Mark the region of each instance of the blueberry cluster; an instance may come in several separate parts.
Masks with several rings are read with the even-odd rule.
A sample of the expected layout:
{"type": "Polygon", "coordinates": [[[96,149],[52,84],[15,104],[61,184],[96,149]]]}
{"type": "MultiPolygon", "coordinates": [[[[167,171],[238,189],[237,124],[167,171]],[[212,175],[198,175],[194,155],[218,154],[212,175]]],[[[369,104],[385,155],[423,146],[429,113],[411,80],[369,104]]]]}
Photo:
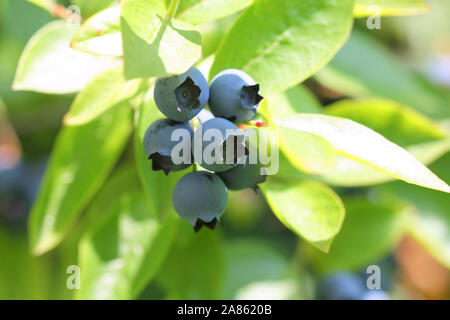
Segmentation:
{"type": "Polygon", "coordinates": [[[185,169],[195,162],[206,171],[194,171],[183,176],[175,186],[172,196],[173,205],[177,213],[184,219],[191,223],[196,233],[203,226],[213,229],[226,208],[228,197],[228,190],[241,190],[247,188],[257,188],[257,184],[264,182],[265,177],[261,172],[261,165],[250,163],[243,135],[229,133],[238,131],[237,123],[241,123],[252,119],[262,98],[259,94],[259,85],[245,72],[234,69],[228,69],[216,75],[208,87],[208,82],[197,68],[191,67],[188,71],[180,75],[157,79],[154,90],[154,97],[157,108],[168,118],[158,120],[151,124],[145,134],[143,144],[146,155],[152,162],[152,170],[161,170],[167,175],[171,172],[185,169]],[[212,150],[212,155],[221,161],[212,162],[194,158],[196,145],[193,141],[196,134],[200,134],[201,150],[208,148],[208,130],[215,130],[221,134],[220,148],[212,150]],[[183,161],[174,161],[172,155],[176,150],[183,161]],[[195,116],[199,124],[194,134],[193,125],[195,116]],[[226,150],[229,145],[233,145],[233,150],[226,150]],[[207,104],[211,112],[205,109],[207,104]],[[228,144],[229,139],[233,142],[228,144]],[[183,131],[181,135],[176,134],[183,131]]]}

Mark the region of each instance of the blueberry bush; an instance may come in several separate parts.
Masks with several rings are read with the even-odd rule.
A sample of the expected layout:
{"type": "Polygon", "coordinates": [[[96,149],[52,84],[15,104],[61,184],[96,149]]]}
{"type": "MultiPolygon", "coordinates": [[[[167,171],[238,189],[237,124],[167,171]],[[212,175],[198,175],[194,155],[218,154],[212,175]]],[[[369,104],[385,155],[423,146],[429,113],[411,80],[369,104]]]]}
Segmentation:
{"type": "MultiPolygon", "coordinates": [[[[7,108],[0,103],[0,132],[11,141],[22,140],[24,155],[50,153],[48,160],[32,168],[23,161],[13,170],[1,170],[0,263],[0,297],[12,298],[93,299],[224,299],[258,298],[385,299],[399,296],[386,294],[393,287],[383,284],[382,291],[368,292],[362,272],[368,265],[379,264],[386,279],[392,275],[394,267],[384,267],[404,238],[413,238],[444,271],[450,269],[450,153],[450,85],[440,82],[413,64],[414,58],[404,53],[418,43],[398,35],[412,19],[435,15],[425,0],[70,0],[3,1],[0,5],[0,43],[11,49],[0,51],[2,77],[0,94],[7,108]],[[183,127],[192,137],[199,128],[250,129],[275,135],[279,144],[279,169],[275,175],[262,175],[261,164],[238,163],[226,164],[174,164],[171,157],[173,131],[183,127]],[[11,220],[5,213],[17,212],[27,226],[26,233],[10,227],[11,220]],[[37,177],[46,169],[37,192],[37,177]],[[369,27],[378,20],[382,23],[381,29],[369,27]],[[80,272],[77,279],[71,272],[70,265],[80,272]],[[12,182],[15,174],[21,182],[20,187],[12,182]]],[[[430,37],[424,32],[409,37],[416,40],[430,37]]]]}

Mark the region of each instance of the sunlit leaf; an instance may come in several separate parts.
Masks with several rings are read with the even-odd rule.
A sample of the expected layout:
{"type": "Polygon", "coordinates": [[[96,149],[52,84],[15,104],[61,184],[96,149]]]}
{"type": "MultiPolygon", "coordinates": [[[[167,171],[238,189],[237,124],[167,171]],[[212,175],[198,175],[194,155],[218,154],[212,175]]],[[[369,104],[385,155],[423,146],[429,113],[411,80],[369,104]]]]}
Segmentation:
{"type": "Polygon", "coordinates": [[[71,0],[71,4],[72,3],[80,8],[80,12],[81,14],[84,18],[89,17],[94,14],[98,12],[107,8],[115,2],[118,2],[115,0],[71,0]]]}
{"type": "Polygon", "coordinates": [[[128,108],[130,104],[126,101],[137,93],[140,84],[139,80],[134,80],[126,81],[123,75],[123,67],[120,66],[113,69],[108,70],[94,77],[76,97],[69,111],[64,118],[64,123],[68,125],[79,125],[91,121],[105,112],[109,109],[115,107],[128,108]]]}
{"type": "Polygon", "coordinates": [[[357,17],[363,17],[370,16],[374,14],[373,8],[376,7],[378,12],[383,16],[394,16],[413,15],[426,13],[430,11],[430,9],[426,2],[422,0],[357,0],[355,7],[354,15],[357,17]]]}
{"type": "MultiPolygon", "coordinates": [[[[403,147],[421,163],[428,165],[446,153],[450,150],[450,139],[446,137],[444,130],[430,120],[418,113],[406,107],[394,102],[376,99],[368,99],[356,101],[345,100],[326,108],[327,114],[347,118],[358,122],[380,133],[389,140],[398,144],[403,147]]],[[[351,159],[337,155],[331,169],[322,176],[325,181],[334,185],[349,186],[363,186],[393,180],[393,177],[371,168],[351,159]]]]}
{"type": "Polygon", "coordinates": [[[189,69],[201,56],[201,37],[199,32],[189,25],[170,18],[166,18],[166,10],[164,1],[156,0],[124,0],[122,4],[121,17],[121,27],[123,44],[125,68],[125,74],[127,78],[159,77],[182,73],[189,69]]]}
{"type": "Polygon", "coordinates": [[[52,10],[55,6],[57,4],[57,0],[27,0],[30,2],[50,12],[52,12],[52,10]]]}
{"type": "Polygon", "coordinates": [[[35,254],[41,254],[55,247],[61,240],[76,220],[79,214],[103,183],[125,146],[132,129],[131,110],[124,108],[118,108],[110,110],[95,120],[81,126],[63,127],[56,140],[39,194],[31,213],[29,224],[31,247],[35,254]]]}
{"type": "MultiPolygon", "coordinates": [[[[323,138],[314,134],[282,128],[279,131],[280,147],[291,163],[300,170],[312,173],[320,173],[328,170],[332,166],[335,153],[331,145],[323,138]]],[[[269,122],[270,125],[274,125],[273,119],[299,113],[318,113],[322,111],[319,103],[306,88],[296,86],[283,92],[267,96],[261,105],[261,111],[269,122]]]]}
{"type": "Polygon", "coordinates": [[[217,53],[211,72],[210,77],[227,68],[236,68],[245,71],[261,84],[261,91],[265,94],[283,91],[306,79],[325,65],[334,55],[347,39],[352,25],[354,0],[329,1],[325,0],[287,0],[283,1],[255,0],[252,5],[243,12],[227,35],[217,53]]]}
{"type": "Polygon", "coordinates": [[[158,270],[168,251],[172,239],[175,234],[174,215],[169,216],[163,223],[158,219],[156,213],[149,207],[146,194],[140,191],[129,191],[113,200],[111,217],[99,227],[89,231],[80,244],[80,269],[84,271],[81,280],[81,288],[77,293],[77,299],[131,299],[136,297],[158,270]]]}
{"type": "Polygon", "coordinates": [[[446,192],[450,192],[450,187],[427,168],[406,151],[372,130],[362,125],[348,119],[341,118],[323,115],[307,114],[300,114],[287,118],[279,118],[274,121],[276,125],[285,128],[313,133],[324,137],[336,150],[340,154],[358,161],[407,182],[446,192]]]}
{"type": "Polygon", "coordinates": [[[111,209],[116,203],[112,202],[111,199],[118,199],[121,195],[131,191],[140,190],[140,181],[135,167],[131,164],[128,165],[119,167],[113,173],[104,184],[97,194],[88,208],[86,213],[82,218],[81,224],[82,222],[84,228],[88,227],[92,230],[97,225],[103,224],[106,219],[110,218],[113,213],[111,209]]]}
{"type": "MultiPolygon", "coordinates": [[[[350,187],[365,186],[381,183],[396,179],[392,176],[365,165],[359,162],[343,156],[336,155],[333,165],[321,178],[326,182],[333,185],[350,187]]],[[[405,148],[412,156],[423,164],[428,165],[445,154],[450,151],[450,138],[441,140],[423,143],[405,148]]]]}
{"type": "Polygon", "coordinates": [[[120,7],[114,6],[99,12],[87,20],[75,34],[70,43],[70,46],[74,49],[90,53],[117,56],[121,56],[123,55],[120,25],[120,7]]]}
{"type": "Polygon", "coordinates": [[[412,109],[401,104],[392,101],[380,99],[361,99],[359,100],[342,100],[326,108],[326,113],[329,115],[350,119],[363,125],[381,134],[389,140],[401,146],[409,146],[446,138],[447,136],[446,132],[431,120],[412,109]]]}
{"type": "Polygon", "coordinates": [[[67,21],[58,20],[49,23],[36,32],[29,41],[22,54],[18,65],[13,85],[13,90],[28,90],[49,93],[64,94],[78,91],[85,86],[87,82],[100,72],[111,67],[114,61],[112,57],[102,57],[80,52],[70,48],[69,44],[72,37],[76,30],[67,21]]]}
{"type": "Polygon", "coordinates": [[[196,25],[210,21],[213,21],[225,17],[243,9],[252,3],[253,0],[184,0],[180,2],[176,15],[177,19],[191,23],[196,25]]]}
{"type": "Polygon", "coordinates": [[[265,183],[260,185],[263,194],[275,215],[291,230],[323,251],[328,252],[330,246],[334,236],[339,232],[345,215],[345,210],[339,197],[330,189],[326,186],[316,182],[308,181],[293,183],[276,182],[276,178],[270,178],[265,183]]]}

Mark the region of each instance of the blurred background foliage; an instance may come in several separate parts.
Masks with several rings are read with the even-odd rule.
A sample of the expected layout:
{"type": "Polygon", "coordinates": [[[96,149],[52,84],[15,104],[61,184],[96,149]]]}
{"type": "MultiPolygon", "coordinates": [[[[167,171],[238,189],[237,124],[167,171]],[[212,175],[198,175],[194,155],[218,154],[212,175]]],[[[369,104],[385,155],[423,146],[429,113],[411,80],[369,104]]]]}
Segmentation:
{"type": "MultiPolygon", "coordinates": [[[[278,221],[261,195],[250,190],[230,193],[230,201],[221,226],[213,232],[206,230],[194,235],[189,225],[177,219],[163,230],[154,227],[153,220],[140,216],[138,211],[132,213],[133,220],[124,222],[139,224],[139,231],[158,240],[158,246],[149,248],[159,268],[139,270],[136,277],[129,278],[127,273],[108,261],[109,250],[133,236],[117,232],[118,225],[124,223],[122,213],[128,210],[130,201],[141,204],[137,207],[146,210],[133,162],[132,146],[127,147],[105,187],[93,200],[82,217],[57,248],[40,256],[31,255],[26,227],[28,216],[57,133],[73,98],[73,94],[56,95],[10,90],[19,58],[28,40],[39,28],[54,19],[50,13],[25,0],[1,0],[0,6],[0,299],[49,299],[131,297],[142,299],[168,298],[173,299],[311,299],[320,297],[320,284],[334,274],[351,273],[353,278],[365,282],[367,265],[378,264],[382,271],[382,289],[393,299],[448,299],[450,279],[450,198],[447,194],[396,181],[342,160],[341,166],[350,166],[355,177],[364,177],[365,182],[336,170],[317,179],[335,185],[334,189],[343,200],[346,216],[340,233],[336,236],[328,254],[323,253],[300,239],[278,221]],[[89,272],[82,275],[80,292],[68,290],[66,284],[68,265],[90,265],[89,272]],[[105,234],[117,235],[113,243],[108,242],[100,257],[92,255],[93,249],[110,240],[105,234]],[[107,215],[109,199],[113,196],[120,197],[120,206],[107,215]],[[105,289],[110,282],[119,282],[120,292],[112,293],[105,289]],[[98,224],[98,228],[91,228],[88,234],[84,233],[86,224],[98,224]],[[103,273],[102,284],[90,282],[103,273]],[[170,247],[168,256],[161,253],[166,245],[170,247]]],[[[450,132],[450,1],[430,0],[431,13],[408,17],[382,17],[382,30],[367,30],[365,19],[356,19],[352,37],[329,65],[292,92],[291,97],[309,95],[312,102],[301,112],[323,112],[353,119],[381,133],[401,146],[410,150],[446,182],[450,182],[450,158],[447,141],[442,145],[442,137],[422,126],[424,115],[450,132]],[[368,99],[366,112],[354,113],[350,103],[328,105],[350,97],[388,100],[385,109],[372,106],[368,99]],[[389,102],[407,107],[407,113],[390,114],[389,102]]],[[[214,53],[223,37],[236,19],[237,14],[200,25],[203,40],[202,51],[204,58],[214,53]]],[[[59,2],[64,5],[77,4],[85,19],[114,2],[75,0],[59,2]]],[[[284,169],[279,178],[293,179],[303,174],[284,169]]],[[[292,166],[282,157],[282,167],[292,166]]],[[[168,189],[161,196],[171,197],[168,189]]]]}

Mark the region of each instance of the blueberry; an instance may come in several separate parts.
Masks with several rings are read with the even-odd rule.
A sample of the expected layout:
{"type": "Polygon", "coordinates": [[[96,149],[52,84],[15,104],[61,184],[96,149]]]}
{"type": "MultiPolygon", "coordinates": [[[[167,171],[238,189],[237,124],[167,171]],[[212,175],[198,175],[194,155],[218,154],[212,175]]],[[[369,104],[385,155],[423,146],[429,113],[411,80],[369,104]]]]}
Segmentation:
{"type": "Polygon", "coordinates": [[[224,118],[236,123],[247,121],[253,118],[256,112],[259,102],[264,98],[259,95],[259,84],[256,84],[252,78],[244,72],[236,69],[229,69],[221,72],[214,77],[210,84],[210,91],[209,106],[212,112],[215,116],[224,118]]]}
{"type": "Polygon", "coordinates": [[[317,295],[319,299],[330,300],[359,300],[367,290],[365,286],[362,278],[357,275],[351,273],[341,272],[330,275],[323,280],[322,280],[318,287],[317,295]]]}
{"type": "Polygon", "coordinates": [[[41,161],[31,163],[22,161],[14,167],[4,170],[0,170],[0,225],[3,224],[8,228],[14,231],[23,232],[26,230],[26,223],[28,215],[37,193],[45,167],[45,163],[41,161]]]}
{"type": "Polygon", "coordinates": [[[179,123],[168,119],[159,119],[151,124],[144,135],[143,146],[147,157],[152,160],[152,170],[163,170],[166,175],[171,171],[178,171],[189,167],[192,162],[192,156],[190,152],[191,148],[190,146],[193,130],[187,125],[183,123],[179,123]],[[180,150],[180,157],[186,156],[186,161],[180,164],[174,164],[171,155],[172,149],[180,143],[186,148],[180,150]],[[172,133],[177,129],[182,129],[188,136],[172,142],[172,133]],[[182,150],[189,150],[189,155],[184,155],[182,150]]]}
{"type": "Polygon", "coordinates": [[[264,182],[266,177],[261,172],[262,167],[260,163],[250,164],[248,155],[245,159],[244,164],[238,164],[233,168],[229,170],[223,172],[217,173],[222,179],[225,183],[228,189],[233,190],[240,190],[244,189],[249,188],[256,190],[258,184],[264,182]]]}
{"type": "Polygon", "coordinates": [[[198,171],[189,173],[184,176],[178,181],[173,190],[172,199],[173,205],[177,213],[184,219],[191,223],[194,228],[195,232],[199,231],[203,225],[213,230],[225,210],[228,199],[228,191],[223,181],[216,175],[212,173],[203,171],[198,171]]]}
{"type": "Polygon", "coordinates": [[[198,130],[201,131],[201,137],[198,131],[194,135],[192,146],[192,150],[194,155],[194,160],[207,170],[211,171],[220,172],[225,171],[230,169],[241,160],[248,152],[244,144],[244,132],[231,122],[222,118],[213,118],[201,124],[198,130]],[[213,144],[218,144],[220,154],[216,156],[216,149],[212,150],[211,155],[214,159],[207,159],[204,154],[209,155],[209,152],[204,152],[213,144]],[[216,129],[221,136],[221,140],[216,142],[214,138],[209,139],[208,135],[216,132],[211,129],[216,129]],[[234,150],[227,150],[228,140],[233,140],[234,150]],[[232,156],[231,161],[227,161],[227,153],[230,152],[232,156]],[[201,160],[197,157],[201,155],[202,156],[201,160]],[[201,145],[201,150],[197,147],[201,145]],[[243,147],[238,148],[239,144],[243,147]],[[198,154],[200,150],[201,154],[198,154]]]}
{"type": "Polygon", "coordinates": [[[194,117],[204,108],[208,101],[209,97],[209,90],[207,81],[201,72],[196,67],[191,67],[188,71],[180,75],[164,78],[157,79],[154,90],[154,97],[156,105],[161,112],[170,119],[175,121],[182,122],[188,121],[194,117]]]}

